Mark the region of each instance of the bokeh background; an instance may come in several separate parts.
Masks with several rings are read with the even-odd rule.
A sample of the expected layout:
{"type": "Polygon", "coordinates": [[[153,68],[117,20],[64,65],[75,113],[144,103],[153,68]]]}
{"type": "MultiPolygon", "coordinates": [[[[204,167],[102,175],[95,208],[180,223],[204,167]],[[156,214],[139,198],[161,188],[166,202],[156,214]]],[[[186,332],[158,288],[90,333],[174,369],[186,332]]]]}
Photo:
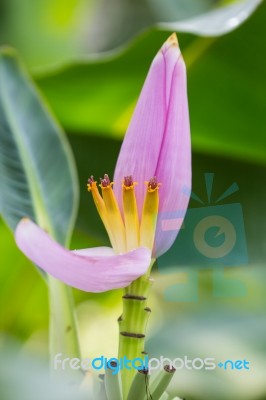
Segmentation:
{"type": "MultiPolygon", "coordinates": [[[[265,179],[266,175],[265,97],[266,81],[265,35],[266,5],[262,2],[255,12],[238,28],[224,35],[203,36],[185,32],[178,33],[179,42],[187,67],[193,153],[193,191],[205,201],[206,193],[204,174],[210,172],[215,174],[213,193],[215,199],[235,181],[240,190],[223,200],[222,204],[238,203],[242,205],[246,239],[249,260],[248,265],[223,269],[224,291],[215,290],[214,267],[197,271],[197,297],[186,301],[165,296],[171,285],[178,294],[179,284],[190,283],[191,271],[185,268],[176,267],[170,271],[156,266],[154,273],[155,282],[151,303],[153,312],[150,321],[147,350],[151,356],[165,355],[171,358],[187,355],[193,357],[213,357],[218,360],[235,359],[248,359],[251,364],[251,371],[178,371],[171,387],[172,392],[191,400],[266,399],[265,373],[266,369],[265,267],[266,251],[265,211],[266,197],[265,179]],[[242,288],[234,292],[232,286],[242,288]]],[[[123,136],[151,61],[172,28],[167,23],[186,20],[231,2],[199,1],[138,1],[34,0],[0,0],[0,45],[10,45],[18,50],[36,82],[68,136],[77,163],[81,192],[79,212],[71,245],[72,249],[107,244],[108,240],[86,188],[88,175],[102,176],[106,172],[112,175],[123,136]]],[[[4,346],[10,338],[19,343],[19,352],[48,357],[48,295],[46,285],[34,267],[15,247],[13,235],[0,218],[0,344],[4,346]]],[[[75,290],[83,357],[114,356],[117,350],[117,317],[121,314],[120,291],[94,295],[75,290]]],[[[189,207],[199,207],[197,203],[192,199],[189,207]]]]}

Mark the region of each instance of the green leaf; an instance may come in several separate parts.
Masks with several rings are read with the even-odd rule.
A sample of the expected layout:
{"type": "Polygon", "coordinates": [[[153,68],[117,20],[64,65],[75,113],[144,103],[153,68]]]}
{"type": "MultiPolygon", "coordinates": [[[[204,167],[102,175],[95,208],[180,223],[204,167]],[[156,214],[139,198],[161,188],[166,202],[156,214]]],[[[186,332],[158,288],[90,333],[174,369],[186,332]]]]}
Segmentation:
{"type": "Polygon", "coordinates": [[[8,44],[19,49],[28,64],[33,67],[41,67],[68,60],[90,53],[100,53],[107,50],[119,51],[120,47],[142,32],[152,27],[159,26],[171,31],[176,30],[196,33],[200,35],[219,35],[234,29],[246,20],[252,13],[261,0],[154,0],[56,0],[41,1],[29,0],[23,2],[19,0],[2,0],[3,10],[0,14],[0,44],[8,44]]]}
{"type": "Polygon", "coordinates": [[[0,269],[0,311],[1,309],[0,328],[1,332],[9,332],[9,334],[23,340],[28,339],[34,331],[46,329],[48,324],[48,313],[47,288],[44,280],[42,280],[36,270],[15,245],[12,233],[0,218],[0,240],[1,244],[0,269]]]}
{"type": "Polygon", "coordinates": [[[37,222],[44,228],[58,241],[64,244],[68,241],[72,230],[77,208],[78,194],[77,176],[72,154],[66,138],[41,97],[14,51],[9,49],[3,49],[0,54],[0,138],[1,142],[0,151],[0,207],[1,213],[12,230],[22,217],[29,217],[37,222]]]}
{"type": "MultiPolygon", "coordinates": [[[[18,49],[29,66],[38,66],[60,61],[64,60],[69,58],[78,52],[77,44],[77,37],[79,34],[80,19],[85,15],[84,8],[80,0],[48,0],[42,1],[28,0],[24,2],[17,0],[10,1],[6,0],[1,0],[3,9],[0,15],[0,45],[7,44],[18,49]]],[[[86,13],[89,13],[89,5],[86,1],[86,13]]]]}
{"type": "MultiPolygon", "coordinates": [[[[212,4],[209,4],[207,10],[204,12],[195,13],[196,7],[197,6],[201,7],[203,2],[197,2],[193,1],[187,2],[187,0],[177,3],[172,0],[169,0],[168,3],[172,3],[172,5],[167,16],[164,20],[164,22],[158,22],[157,26],[162,29],[166,29],[181,32],[189,32],[204,36],[218,36],[229,32],[235,29],[245,21],[254,11],[262,1],[260,0],[230,1],[228,5],[223,5],[227,2],[218,2],[219,6],[214,8],[212,4]],[[189,14],[182,18],[182,14],[178,8],[177,5],[182,3],[185,11],[192,9],[192,13],[189,14]]],[[[162,16],[160,12],[163,9],[162,2],[155,0],[150,0],[151,2],[160,3],[158,21],[162,21],[162,16]]]]}
{"type": "MultiPolygon", "coordinates": [[[[240,158],[262,163],[266,163],[266,136],[261,134],[261,128],[264,124],[265,114],[264,88],[266,84],[266,58],[262,56],[264,52],[264,29],[266,14],[265,2],[249,21],[239,29],[226,36],[217,39],[197,38],[186,35],[180,35],[179,40],[188,70],[188,82],[193,149],[206,153],[226,155],[235,158],[240,158]]],[[[150,31],[134,42],[135,43],[118,57],[101,60],[89,60],[69,65],[38,77],[37,81],[49,99],[53,108],[64,126],[69,132],[110,136],[121,138],[125,132],[150,64],[154,56],[169,33],[154,31],[150,31]]]]}
{"type": "MultiPolygon", "coordinates": [[[[72,154],[66,138],[61,129],[52,116],[14,51],[9,49],[3,49],[0,53],[0,135],[1,142],[0,153],[0,212],[13,231],[22,217],[29,217],[35,221],[55,239],[63,245],[67,245],[73,230],[77,209],[78,193],[77,176],[72,154]]],[[[49,277],[50,311],[50,343],[51,361],[54,354],[60,353],[71,356],[79,356],[79,346],[77,338],[76,322],[71,289],[56,279],[49,277]]],[[[76,375],[74,379],[80,380],[81,376],[76,375]]]]}

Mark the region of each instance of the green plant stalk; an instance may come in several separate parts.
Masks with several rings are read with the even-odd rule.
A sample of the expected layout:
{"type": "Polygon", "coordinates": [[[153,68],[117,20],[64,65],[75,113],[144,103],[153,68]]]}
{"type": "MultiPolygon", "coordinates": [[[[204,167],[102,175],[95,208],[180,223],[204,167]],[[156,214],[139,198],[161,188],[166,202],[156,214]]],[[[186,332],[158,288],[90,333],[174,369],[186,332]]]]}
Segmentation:
{"type": "MultiPolygon", "coordinates": [[[[51,375],[63,375],[69,377],[70,382],[77,383],[79,384],[84,377],[81,371],[72,369],[67,362],[64,369],[61,363],[56,370],[54,361],[57,354],[61,354],[61,359],[70,358],[81,358],[80,354],[80,350],[74,301],[72,288],[60,281],[47,274],[47,283],[49,291],[49,305],[50,309],[49,324],[49,341],[50,363],[51,375]]],[[[40,206],[40,203],[37,197],[34,203],[38,224],[44,229],[56,240],[57,238],[56,234],[50,222],[46,217],[40,206]]],[[[70,239],[70,234],[71,230],[70,229],[64,244],[67,245],[70,239]]]]}
{"type": "MultiPolygon", "coordinates": [[[[145,354],[145,338],[148,319],[151,311],[147,304],[150,289],[152,282],[150,278],[150,271],[155,260],[153,259],[147,273],[135,281],[124,290],[123,301],[123,312],[121,316],[118,320],[119,326],[119,358],[123,358],[125,355],[129,360],[133,360],[140,357],[143,361],[145,354]]],[[[123,396],[123,399],[126,399],[136,372],[133,368],[129,369],[124,368],[121,372],[123,396]]]]}
{"type": "Polygon", "coordinates": [[[80,358],[80,351],[77,330],[77,326],[74,305],[72,289],[63,283],[48,275],[49,296],[50,306],[50,336],[49,340],[50,350],[50,362],[52,374],[69,374],[74,383],[80,383],[83,376],[80,370],[74,370],[70,368],[69,363],[66,362],[65,369],[62,368],[62,364],[58,364],[57,370],[55,367],[54,360],[56,355],[61,353],[60,359],[69,358],[80,358]]]}
{"type": "Polygon", "coordinates": [[[179,397],[175,396],[176,397],[171,398],[171,400],[183,400],[179,397]]]}
{"type": "Polygon", "coordinates": [[[161,395],[165,397],[164,393],[173,377],[176,370],[166,365],[163,370],[159,371],[153,379],[150,385],[150,389],[151,397],[154,400],[161,400],[161,395]]]}
{"type": "MultiPolygon", "coordinates": [[[[107,368],[105,373],[105,377],[104,381],[106,394],[108,400],[122,400],[122,396],[121,377],[120,372],[113,374],[114,370],[109,368],[107,368]]],[[[114,360],[111,365],[117,367],[117,363],[114,360]]]]}
{"type": "Polygon", "coordinates": [[[136,373],[131,386],[129,392],[127,399],[128,400],[134,400],[136,399],[141,400],[145,400],[147,397],[149,381],[148,371],[139,370],[141,371],[136,372],[136,373]]]}
{"type": "Polygon", "coordinates": [[[166,392],[164,392],[160,398],[159,400],[169,400],[170,398],[169,394],[166,392]]]}
{"type": "Polygon", "coordinates": [[[108,400],[106,392],[106,390],[104,382],[102,379],[103,378],[100,378],[96,387],[95,388],[94,396],[92,397],[88,397],[87,396],[88,400],[92,399],[103,400],[108,400]]]}

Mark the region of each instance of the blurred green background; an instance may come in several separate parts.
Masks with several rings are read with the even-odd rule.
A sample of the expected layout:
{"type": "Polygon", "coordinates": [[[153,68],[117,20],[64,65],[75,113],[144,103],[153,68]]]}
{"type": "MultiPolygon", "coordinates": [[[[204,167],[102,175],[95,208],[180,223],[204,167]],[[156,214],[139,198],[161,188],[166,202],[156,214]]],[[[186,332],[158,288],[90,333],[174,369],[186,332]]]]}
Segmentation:
{"type": "MultiPolygon", "coordinates": [[[[163,355],[173,358],[187,354],[193,357],[214,357],[218,359],[248,359],[251,363],[251,371],[179,371],[171,387],[172,392],[191,400],[214,400],[238,399],[261,400],[266,399],[265,371],[266,367],[265,269],[266,249],[265,215],[266,193],[265,183],[266,173],[265,99],[266,77],[265,34],[266,6],[264,2],[242,26],[225,35],[204,37],[183,32],[178,34],[179,43],[187,65],[193,151],[193,191],[201,198],[206,199],[204,172],[215,172],[214,192],[217,196],[225,191],[233,182],[237,182],[240,190],[222,203],[242,203],[249,259],[249,266],[224,269],[225,284],[235,281],[244,287],[243,295],[235,297],[231,294],[218,297],[213,288],[213,269],[200,270],[198,283],[199,297],[197,301],[181,302],[167,301],[164,292],[169,286],[182,283],[189,279],[189,272],[179,269],[163,274],[155,268],[154,275],[155,281],[151,304],[153,312],[150,321],[148,351],[153,356],[163,355]]],[[[154,26],[159,22],[185,20],[230,2],[200,1],[178,1],[177,18],[173,13],[174,1],[135,1],[115,1],[110,15],[110,6],[104,1],[51,0],[39,1],[0,0],[0,43],[15,47],[26,62],[38,86],[50,104],[54,113],[66,132],[74,153],[78,169],[81,192],[80,206],[71,248],[80,248],[109,243],[86,188],[87,177],[92,174],[98,177],[107,172],[112,175],[123,136],[151,61],[170,32],[154,26]]],[[[25,348],[47,356],[48,302],[46,285],[34,267],[16,248],[12,233],[0,219],[0,332],[20,340],[25,348]]],[[[118,331],[115,320],[121,314],[120,291],[94,295],[75,291],[83,355],[91,357],[99,355],[114,356],[116,352],[118,331]],[[107,328],[110,335],[104,336],[107,328]]],[[[192,199],[190,207],[196,207],[192,199]]]]}

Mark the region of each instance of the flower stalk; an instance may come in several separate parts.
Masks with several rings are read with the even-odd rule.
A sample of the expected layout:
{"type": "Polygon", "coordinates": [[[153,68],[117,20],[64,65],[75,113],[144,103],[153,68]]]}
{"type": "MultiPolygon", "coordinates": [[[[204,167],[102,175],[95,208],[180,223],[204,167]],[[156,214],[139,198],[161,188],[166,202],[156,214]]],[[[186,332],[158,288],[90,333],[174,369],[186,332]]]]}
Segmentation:
{"type": "Polygon", "coordinates": [[[149,392],[148,388],[149,382],[149,377],[148,370],[144,369],[137,372],[135,376],[127,398],[127,400],[134,400],[136,399],[141,400],[145,400],[147,399],[147,395],[149,392]]]}
{"type": "MultiPolygon", "coordinates": [[[[57,370],[56,371],[53,364],[56,355],[61,353],[63,358],[80,358],[80,351],[77,328],[77,324],[72,289],[53,277],[48,275],[48,276],[50,311],[50,333],[49,343],[50,351],[50,360],[52,375],[56,374],[57,370]]],[[[70,377],[75,383],[80,383],[83,377],[82,373],[78,370],[74,370],[69,367],[69,371],[63,371],[72,375],[70,377]]]]}
{"type": "MultiPolygon", "coordinates": [[[[104,382],[105,386],[105,389],[108,400],[122,400],[121,383],[121,376],[119,371],[117,374],[113,374],[113,370],[111,368],[107,368],[106,370],[104,382]]],[[[117,362],[115,361],[111,361],[111,367],[117,367],[117,362]]]]}
{"type": "MultiPolygon", "coordinates": [[[[155,260],[153,260],[148,271],[145,275],[139,278],[130,285],[124,290],[124,294],[122,298],[123,304],[123,312],[121,316],[118,320],[119,326],[119,358],[123,358],[125,356],[130,360],[134,360],[135,358],[139,358],[143,359],[146,353],[145,350],[145,345],[146,329],[151,310],[148,306],[148,299],[152,281],[150,278],[150,271],[155,260]]],[[[122,381],[122,385],[124,398],[126,399],[136,373],[134,369],[127,370],[126,368],[121,371],[122,381]]]]}
{"type": "Polygon", "coordinates": [[[165,365],[163,370],[159,371],[155,376],[150,385],[150,389],[151,397],[154,400],[161,400],[163,396],[167,396],[165,392],[175,373],[176,369],[167,365],[165,365]]]}

